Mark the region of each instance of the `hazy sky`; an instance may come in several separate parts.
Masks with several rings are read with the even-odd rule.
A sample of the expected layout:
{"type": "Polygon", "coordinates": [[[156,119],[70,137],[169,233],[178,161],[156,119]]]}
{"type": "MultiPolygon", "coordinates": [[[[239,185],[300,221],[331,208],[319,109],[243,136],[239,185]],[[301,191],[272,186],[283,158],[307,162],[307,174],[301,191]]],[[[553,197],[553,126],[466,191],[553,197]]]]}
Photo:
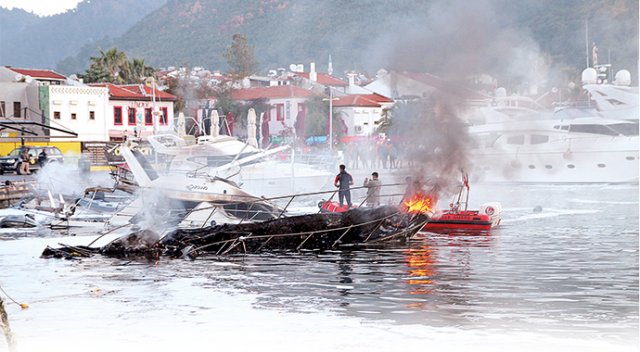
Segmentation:
{"type": "Polygon", "coordinates": [[[57,14],[76,7],[77,4],[83,0],[0,0],[0,7],[4,7],[9,9],[16,8],[24,9],[25,11],[32,12],[38,15],[45,16],[57,14]]]}

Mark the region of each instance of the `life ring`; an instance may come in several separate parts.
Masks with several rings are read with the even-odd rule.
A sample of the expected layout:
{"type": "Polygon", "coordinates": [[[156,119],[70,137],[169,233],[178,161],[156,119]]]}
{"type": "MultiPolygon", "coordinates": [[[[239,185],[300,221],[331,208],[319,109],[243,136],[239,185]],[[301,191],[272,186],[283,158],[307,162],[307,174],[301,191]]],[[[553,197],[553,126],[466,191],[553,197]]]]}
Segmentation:
{"type": "Polygon", "coordinates": [[[494,208],[489,206],[485,210],[486,214],[491,216],[492,215],[494,214],[495,210],[494,208]]]}

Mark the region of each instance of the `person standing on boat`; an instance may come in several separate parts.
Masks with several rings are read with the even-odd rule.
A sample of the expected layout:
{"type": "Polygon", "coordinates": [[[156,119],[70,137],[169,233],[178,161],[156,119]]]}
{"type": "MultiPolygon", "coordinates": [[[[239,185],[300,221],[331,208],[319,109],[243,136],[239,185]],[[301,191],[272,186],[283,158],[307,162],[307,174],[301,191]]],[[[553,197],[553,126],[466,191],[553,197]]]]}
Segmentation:
{"type": "Polygon", "coordinates": [[[378,173],[373,171],[372,175],[372,179],[365,178],[363,186],[367,188],[367,192],[366,203],[368,207],[376,207],[380,205],[380,196],[381,182],[378,178],[378,173]]]}
{"type": "Polygon", "coordinates": [[[350,186],[353,185],[353,179],[351,175],[346,172],[346,167],[343,163],[339,167],[340,171],[335,178],[334,185],[339,188],[339,201],[340,207],[343,207],[344,202],[345,198],[349,208],[353,207],[352,206],[351,199],[350,186]]]}

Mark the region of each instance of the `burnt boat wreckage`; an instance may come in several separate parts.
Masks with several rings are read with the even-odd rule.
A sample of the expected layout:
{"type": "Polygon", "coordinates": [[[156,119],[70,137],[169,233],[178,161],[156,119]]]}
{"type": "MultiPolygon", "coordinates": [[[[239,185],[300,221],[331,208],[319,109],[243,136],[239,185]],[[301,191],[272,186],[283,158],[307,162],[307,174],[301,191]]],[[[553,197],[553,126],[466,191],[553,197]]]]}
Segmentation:
{"type": "Polygon", "coordinates": [[[139,152],[123,145],[121,151],[143,195],[147,190],[172,201],[178,201],[189,210],[179,215],[179,220],[155,232],[151,227],[137,226],[131,228],[137,228],[103,246],[97,247],[91,246],[97,239],[87,246],[72,246],[61,244],[59,248],[46,247],[41,256],[45,258],[63,258],[70,259],[88,257],[96,254],[119,258],[144,258],[156,260],[160,257],[175,258],[194,258],[205,255],[222,255],[276,251],[295,252],[299,251],[348,250],[403,242],[410,238],[426,224],[432,214],[429,207],[422,207],[414,205],[384,206],[373,208],[357,208],[341,213],[319,213],[293,216],[285,216],[288,207],[296,197],[331,193],[331,200],[338,191],[322,192],[279,197],[281,201],[289,197],[286,207],[280,208],[269,199],[254,196],[242,190],[234,183],[225,179],[188,173],[181,175],[159,175],[139,152]],[[187,221],[189,226],[182,226],[187,221]]]}
{"type": "Polygon", "coordinates": [[[402,243],[411,237],[425,225],[430,217],[424,213],[407,213],[394,206],[382,206],[375,208],[354,209],[343,213],[321,213],[287,217],[259,222],[217,225],[194,229],[174,229],[162,237],[150,230],[136,231],[117,239],[102,247],[60,245],[58,248],[46,247],[41,256],[45,258],[62,258],[69,259],[87,257],[97,254],[118,258],[146,258],[154,261],[160,257],[193,259],[203,255],[249,254],[269,251],[292,252],[308,250],[316,251],[333,250],[351,250],[384,245],[390,242],[402,243]]]}

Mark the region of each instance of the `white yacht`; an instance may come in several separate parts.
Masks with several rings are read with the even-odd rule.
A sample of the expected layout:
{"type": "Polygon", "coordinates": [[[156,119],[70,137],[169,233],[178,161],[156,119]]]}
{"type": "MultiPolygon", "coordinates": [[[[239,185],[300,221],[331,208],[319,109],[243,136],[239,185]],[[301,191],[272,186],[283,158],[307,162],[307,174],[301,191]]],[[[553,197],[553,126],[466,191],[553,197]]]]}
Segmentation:
{"type": "Polygon", "coordinates": [[[232,180],[249,193],[269,198],[286,195],[320,191],[332,189],[333,174],[327,171],[309,164],[295,162],[295,156],[289,157],[285,160],[279,159],[277,154],[285,151],[288,147],[265,150],[253,147],[233,137],[221,135],[213,137],[208,136],[195,145],[188,145],[178,137],[173,135],[149,136],[149,141],[156,151],[170,156],[167,172],[172,173],[183,173],[188,172],[202,174],[232,180]]]}
{"type": "Polygon", "coordinates": [[[639,153],[637,93],[634,101],[633,88],[609,86],[605,95],[601,86],[588,89],[594,96],[594,102],[603,97],[603,105],[594,103],[592,108],[566,108],[547,113],[507,103],[494,107],[481,108],[470,120],[469,132],[474,139],[474,146],[471,153],[474,166],[473,175],[481,181],[489,182],[564,183],[625,183],[638,182],[639,170],[639,153]],[[611,108],[602,112],[595,108],[607,104],[611,108]]]}

